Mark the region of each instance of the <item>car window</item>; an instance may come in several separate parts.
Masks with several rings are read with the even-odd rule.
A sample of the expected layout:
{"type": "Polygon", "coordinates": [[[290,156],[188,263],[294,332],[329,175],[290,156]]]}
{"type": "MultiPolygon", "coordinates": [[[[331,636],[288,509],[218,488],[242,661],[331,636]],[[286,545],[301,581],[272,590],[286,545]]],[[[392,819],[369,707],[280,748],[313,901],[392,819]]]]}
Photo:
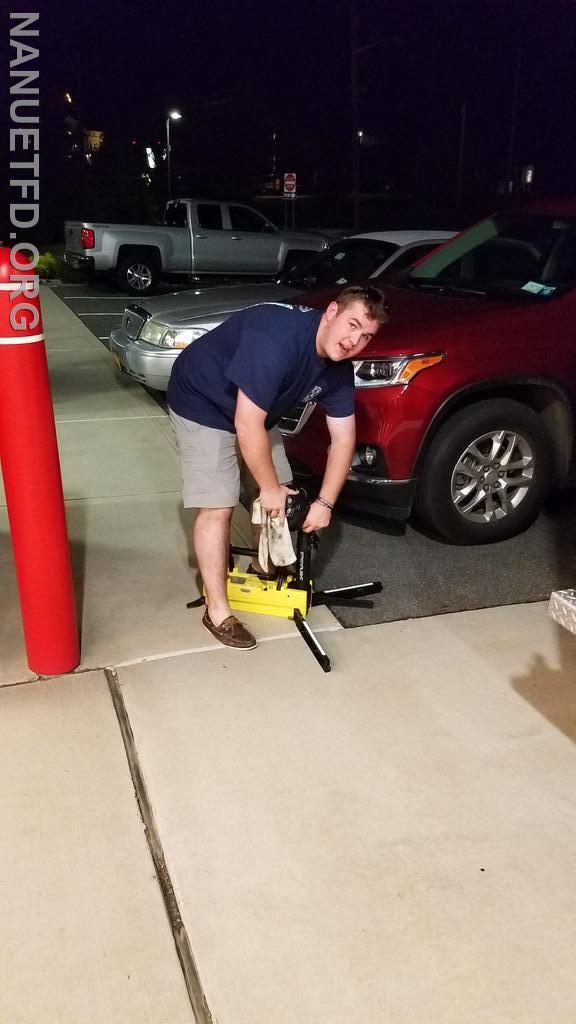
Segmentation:
{"type": "Polygon", "coordinates": [[[551,298],[561,293],[576,282],[576,221],[569,218],[533,214],[515,214],[511,212],[488,218],[447,244],[441,251],[433,253],[403,279],[406,283],[433,290],[468,290],[482,296],[510,298],[540,299],[551,298]]]}
{"type": "Polygon", "coordinates": [[[185,203],[175,202],[167,203],[165,221],[166,225],[172,227],[186,227],[188,223],[187,216],[187,207],[185,203]]]}
{"type": "Polygon", "coordinates": [[[211,230],[222,230],[222,214],[220,204],[212,203],[199,203],[197,209],[198,221],[200,228],[211,230]]]}
{"type": "Polygon", "coordinates": [[[407,268],[430,252],[442,243],[435,241],[424,244],[410,247],[396,257],[386,270],[386,273],[396,272],[407,268]]]}
{"type": "Polygon", "coordinates": [[[229,205],[229,211],[230,221],[232,230],[251,232],[262,232],[269,231],[270,228],[266,220],[256,212],[247,207],[241,206],[229,205]]]}
{"type": "Polygon", "coordinates": [[[554,279],[559,285],[566,284],[573,284],[576,280],[576,226],[573,226],[570,230],[566,231],[559,243],[551,261],[552,263],[551,272],[554,279]]]}
{"type": "Polygon", "coordinates": [[[312,288],[339,284],[343,285],[370,277],[398,248],[397,244],[371,239],[345,239],[301,264],[282,278],[282,283],[296,287],[307,287],[312,288]]]}

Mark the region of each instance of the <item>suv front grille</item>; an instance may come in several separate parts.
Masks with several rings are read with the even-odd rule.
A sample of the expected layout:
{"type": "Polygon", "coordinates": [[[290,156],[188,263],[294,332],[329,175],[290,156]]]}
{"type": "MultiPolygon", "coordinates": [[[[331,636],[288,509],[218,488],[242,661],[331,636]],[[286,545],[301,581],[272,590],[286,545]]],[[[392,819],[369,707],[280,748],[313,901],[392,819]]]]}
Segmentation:
{"type": "Polygon", "coordinates": [[[143,326],[152,314],[147,311],[141,306],[136,304],[126,307],[123,316],[122,323],[122,327],[131,339],[137,339],[143,326]]]}
{"type": "Polygon", "coordinates": [[[290,410],[279,420],[278,424],[280,431],[284,434],[295,434],[299,433],[312,414],[318,403],[312,402],[302,403],[294,407],[290,410]]]}

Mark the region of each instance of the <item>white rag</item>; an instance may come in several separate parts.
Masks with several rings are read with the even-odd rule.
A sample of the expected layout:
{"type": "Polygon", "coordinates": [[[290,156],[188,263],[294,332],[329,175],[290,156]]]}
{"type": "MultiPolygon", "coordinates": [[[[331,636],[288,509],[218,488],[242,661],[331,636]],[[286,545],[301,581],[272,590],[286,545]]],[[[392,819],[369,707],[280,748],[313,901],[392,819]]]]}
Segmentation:
{"type": "Polygon", "coordinates": [[[286,518],[281,528],[279,517],[272,517],[269,512],[264,512],[258,497],[253,504],[251,523],[261,526],[258,554],[258,560],[262,568],[266,569],[269,559],[275,566],[287,566],[295,562],[296,556],[286,518]]]}

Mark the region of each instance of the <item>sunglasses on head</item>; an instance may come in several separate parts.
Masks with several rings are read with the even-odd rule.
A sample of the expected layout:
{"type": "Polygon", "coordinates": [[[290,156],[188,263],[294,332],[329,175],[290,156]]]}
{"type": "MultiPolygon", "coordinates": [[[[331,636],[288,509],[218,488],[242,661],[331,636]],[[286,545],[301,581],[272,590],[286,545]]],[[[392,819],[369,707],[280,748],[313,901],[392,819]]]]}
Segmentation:
{"type": "Polygon", "coordinates": [[[358,294],[363,296],[371,303],[377,303],[382,305],[385,312],[388,313],[390,310],[389,304],[385,303],[383,294],[376,288],[371,286],[367,286],[365,287],[355,287],[350,289],[350,294],[358,294]]]}

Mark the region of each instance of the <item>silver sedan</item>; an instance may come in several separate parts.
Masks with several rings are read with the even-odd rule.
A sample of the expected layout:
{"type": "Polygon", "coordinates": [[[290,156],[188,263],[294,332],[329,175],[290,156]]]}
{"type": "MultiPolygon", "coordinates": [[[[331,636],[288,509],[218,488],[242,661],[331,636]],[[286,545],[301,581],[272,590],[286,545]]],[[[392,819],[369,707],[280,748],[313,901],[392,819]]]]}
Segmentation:
{"type": "Polygon", "coordinates": [[[412,231],[372,232],[344,238],[281,277],[275,283],[231,285],[190,290],[143,300],[126,308],[121,327],[111,333],[110,348],[116,367],[147,386],[164,392],[167,388],[172,366],[180,351],[225,320],[236,311],[258,303],[286,301],[303,292],[370,279],[383,281],[407,267],[453,236],[454,232],[416,230],[412,231]]]}

